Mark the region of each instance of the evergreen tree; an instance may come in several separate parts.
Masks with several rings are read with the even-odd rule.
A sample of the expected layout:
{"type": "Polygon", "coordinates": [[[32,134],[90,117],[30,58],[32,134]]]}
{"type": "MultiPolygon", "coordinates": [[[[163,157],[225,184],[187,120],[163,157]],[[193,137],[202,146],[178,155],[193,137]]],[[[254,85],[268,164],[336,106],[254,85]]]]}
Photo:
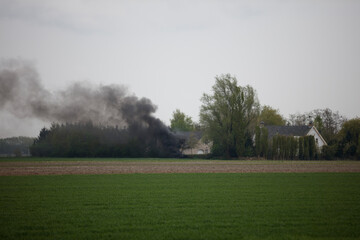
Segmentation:
{"type": "Polygon", "coordinates": [[[314,136],[308,136],[309,148],[309,157],[311,160],[315,159],[316,153],[316,146],[314,136]]]}
{"type": "Polygon", "coordinates": [[[266,157],[268,150],[268,130],[264,127],[262,128],[261,129],[260,143],[261,145],[261,155],[262,157],[266,157]]]}
{"type": "Polygon", "coordinates": [[[304,137],[300,137],[299,140],[299,152],[298,157],[300,160],[304,159],[304,137]]]}
{"type": "Polygon", "coordinates": [[[304,138],[304,158],[305,160],[309,160],[310,156],[309,147],[309,138],[310,137],[306,136],[304,138]]]}
{"type": "Polygon", "coordinates": [[[359,133],[358,142],[356,154],[358,160],[359,159],[360,161],[360,135],[359,133]]]}
{"type": "Polygon", "coordinates": [[[261,139],[262,141],[261,134],[261,130],[259,126],[258,125],[255,129],[255,153],[257,157],[260,157],[261,153],[261,139]]]}

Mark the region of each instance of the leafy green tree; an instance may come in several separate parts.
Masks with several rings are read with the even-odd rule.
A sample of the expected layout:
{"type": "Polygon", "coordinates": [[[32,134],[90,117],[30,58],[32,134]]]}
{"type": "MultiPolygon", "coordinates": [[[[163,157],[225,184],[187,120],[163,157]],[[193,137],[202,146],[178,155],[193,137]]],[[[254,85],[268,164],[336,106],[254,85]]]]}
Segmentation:
{"type": "Polygon", "coordinates": [[[278,125],[282,126],[286,124],[286,121],[279,112],[279,111],[269,106],[266,105],[262,107],[261,112],[258,119],[258,122],[263,122],[267,125],[278,125]]]}
{"type": "Polygon", "coordinates": [[[336,159],[335,158],[336,154],[338,146],[339,145],[333,144],[335,145],[327,145],[323,146],[321,150],[322,150],[321,154],[323,159],[330,160],[336,159]]]}
{"type": "Polygon", "coordinates": [[[171,130],[176,131],[190,131],[194,130],[194,123],[190,117],[186,115],[178,109],[175,109],[177,110],[173,112],[172,120],[171,118],[170,121],[171,125],[170,126],[171,130]]]}
{"type": "Polygon", "coordinates": [[[336,110],[335,112],[328,108],[324,109],[318,109],[308,112],[301,114],[299,113],[295,114],[291,114],[288,120],[290,125],[298,126],[303,125],[307,125],[311,121],[313,121],[315,126],[327,142],[327,143],[331,145],[333,141],[336,142],[337,133],[341,130],[342,124],[346,121],[345,117],[341,115],[336,110]]]}
{"type": "Polygon", "coordinates": [[[339,147],[341,151],[342,157],[350,158],[354,158],[355,157],[359,154],[359,150],[360,126],[360,118],[357,118],[349,120],[348,121],[344,123],[342,128],[339,133],[339,147]]]}
{"type": "Polygon", "coordinates": [[[323,132],[324,128],[324,126],[322,118],[320,115],[317,115],[314,120],[314,126],[317,128],[319,132],[323,132]]]}
{"type": "Polygon", "coordinates": [[[250,86],[239,86],[236,78],[229,74],[217,76],[215,84],[212,88],[212,94],[203,94],[200,115],[200,122],[204,129],[206,138],[213,142],[212,154],[228,157],[232,157],[245,156],[251,153],[253,147],[251,143],[254,130],[259,112],[259,104],[255,90],[250,86]]]}
{"type": "MultiPolygon", "coordinates": [[[[313,115],[318,116],[321,118],[321,124],[319,124],[319,128],[316,126],[320,132],[327,142],[328,144],[331,143],[336,140],[336,136],[342,127],[345,121],[346,123],[346,118],[338,113],[338,111],[334,112],[328,108],[324,109],[313,110],[313,115]]],[[[315,119],[315,124],[317,124],[316,121],[316,116],[315,119]]]]}

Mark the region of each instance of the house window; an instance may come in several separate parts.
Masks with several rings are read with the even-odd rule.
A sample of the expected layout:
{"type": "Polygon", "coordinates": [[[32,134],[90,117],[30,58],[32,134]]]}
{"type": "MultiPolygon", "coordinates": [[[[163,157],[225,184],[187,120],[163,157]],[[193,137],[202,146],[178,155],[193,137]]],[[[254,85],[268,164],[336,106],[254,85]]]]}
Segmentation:
{"type": "Polygon", "coordinates": [[[318,138],[315,139],[316,143],[317,145],[318,143],[318,138]]]}

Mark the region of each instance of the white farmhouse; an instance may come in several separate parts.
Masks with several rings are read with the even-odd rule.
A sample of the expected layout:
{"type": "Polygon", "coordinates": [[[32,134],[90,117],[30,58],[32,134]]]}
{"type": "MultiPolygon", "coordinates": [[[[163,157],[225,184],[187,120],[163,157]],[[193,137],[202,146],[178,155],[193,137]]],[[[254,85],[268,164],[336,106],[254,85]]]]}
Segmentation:
{"type": "Polygon", "coordinates": [[[310,136],[310,135],[314,136],[315,141],[318,148],[321,149],[324,145],[328,145],[324,139],[316,128],[316,127],[311,124],[307,126],[306,125],[302,126],[264,126],[268,131],[268,135],[269,139],[272,139],[275,135],[290,136],[297,137],[310,136]]]}

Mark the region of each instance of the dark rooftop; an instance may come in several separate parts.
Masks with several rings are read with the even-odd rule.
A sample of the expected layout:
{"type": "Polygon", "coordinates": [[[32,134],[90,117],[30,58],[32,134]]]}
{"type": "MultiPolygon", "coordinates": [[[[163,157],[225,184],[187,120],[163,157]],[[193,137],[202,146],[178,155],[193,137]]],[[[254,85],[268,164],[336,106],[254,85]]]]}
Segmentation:
{"type": "Polygon", "coordinates": [[[175,132],[175,134],[178,138],[182,139],[187,140],[191,137],[190,136],[194,137],[199,140],[202,138],[203,134],[201,131],[185,131],[187,132],[183,131],[184,132],[177,131],[179,132],[175,132]]]}
{"type": "Polygon", "coordinates": [[[308,126],[303,125],[305,126],[264,126],[267,128],[268,132],[268,137],[271,138],[275,135],[290,136],[306,136],[306,135],[309,131],[312,128],[308,126]]]}

